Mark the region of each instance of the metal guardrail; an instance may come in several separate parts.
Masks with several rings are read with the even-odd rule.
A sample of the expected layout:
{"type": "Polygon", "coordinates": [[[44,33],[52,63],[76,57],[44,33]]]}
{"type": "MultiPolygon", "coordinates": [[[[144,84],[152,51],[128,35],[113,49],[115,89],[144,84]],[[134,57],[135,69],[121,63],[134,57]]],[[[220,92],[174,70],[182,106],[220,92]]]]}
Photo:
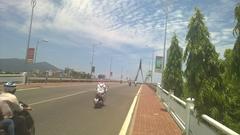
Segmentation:
{"type": "Polygon", "coordinates": [[[202,119],[203,119],[209,123],[209,124],[214,126],[216,128],[220,130],[226,134],[236,135],[240,135],[222,124],[218,122],[210,117],[206,115],[202,115],[202,119]]]}
{"type": "Polygon", "coordinates": [[[193,102],[195,101],[189,98],[188,97],[187,102],[185,102],[174,95],[172,91],[168,91],[164,89],[159,85],[157,85],[157,94],[159,97],[163,102],[169,112],[173,117],[176,121],[179,126],[184,132],[187,135],[235,135],[239,135],[239,134],[220,123],[219,122],[204,114],[201,117],[203,121],[201,121],[197,118],[196,117],[196,113],[194,110],[194,105],[193,102]]]}

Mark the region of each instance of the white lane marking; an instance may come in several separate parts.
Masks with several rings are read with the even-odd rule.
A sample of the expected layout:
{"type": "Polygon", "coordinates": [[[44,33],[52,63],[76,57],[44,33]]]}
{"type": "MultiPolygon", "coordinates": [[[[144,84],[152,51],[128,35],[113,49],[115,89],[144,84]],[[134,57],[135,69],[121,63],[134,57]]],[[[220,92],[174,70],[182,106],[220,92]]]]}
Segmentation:
{"type": "MultiPolygon", "coordinates": [[[[38,86],[31,88],[18,89],[17,92],[28,91],[29,90],[40,89],[53,88],[66,87],[74,87],[79,86],[88,85],[90,84],[78,84],[80,85],[75,85],[65,86],[67,85],[63,86],[65,85],[61,86],[38,86]]],[[[91,87],[91,84],[90,85],[91,87]]]]}
{"type": "Polygon", "coordinates": [[[30,90],[39,89],[42,87],[35,87],[31,88],[21,89],[19,89],[16,91],[19,92],[30,90]]]}
{"type": "Polygon", "coordinates": [[[82,91],[80,92],[79,92],[72,94],[67,95],[59,97],[48,99],[33,103],[32,103],[28,105],[32,106],[40,104],[49,102],[62,99],[65,98],[71,97],[74,96],[88,92],[90,91],[82,91]]]}
{"type": "Polygon", "coordinates": [[[41,88],[51,88],[64,87],[72,87],[83,86],[87,86],[85,85],[89,86],[87,85],[92,86],[92,84],[79,84],[77,85],[69,85],[55,86],[44,86],[41,88]]]}
{"type": "MultiPolygon", "coordinates": [[[[72,87],[83,86],[87,86],[87,85],[91,86],[95,86],[96,84],[91,83],[91,84],[86,83],[84,84],[72,85],[68,86],[64,85],[66,86],[38,86],[30,88],[28,88],[18,89],[17,92],[21,92],[30,90],[39,89],[53,88],[66,87],[72,87]]],[[[115,87],[111,87],[111,88],[120,87],[118,86],[113,86],[115,87]]]]}
{"type": "Polygon", "coordinates": [[[119,135],[126,135],[127,133],[128,128],[132,118],[134,111],[135,106],[137,101],[138,96],[142,88],[142,84],[138,91],[136,95],[135,96],[130,108],[128,113],[123,124],[121,129],[119,133],[119,135]]]}

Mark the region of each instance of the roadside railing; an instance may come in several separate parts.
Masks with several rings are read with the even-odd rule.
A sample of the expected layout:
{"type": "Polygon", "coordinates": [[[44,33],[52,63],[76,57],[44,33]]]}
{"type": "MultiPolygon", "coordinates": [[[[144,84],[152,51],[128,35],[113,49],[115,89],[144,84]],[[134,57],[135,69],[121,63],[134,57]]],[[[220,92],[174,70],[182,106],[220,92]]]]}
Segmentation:
{"type": "MultiPolygon", "coordinates": [[[[97,79],[81,79],[71,78],[57,77],[53,78],[55,77],[47,77],[49,76],[43,77],[35,77],[27,76],[26,72],[25,72],[21,74],[0,74],[0,84],[1,84],[5,82],[9,82],[9,81],[18,83],[18,84],[35,83],[43,83],[60,82],[96,82],[99,80],[97,79]]],[[[121,82],[118,80],[105,80],[103,81],[110,82],[121,82]]]]}
{"type": "Polygon", "coordinates": [[[202,121],[197,118],[196,117],[196,113],[194,110],[194,99],[192,98],[187,98],[186,102],[182,100],[175,96],[173,91],[168,91],[164,89],[159,85],[157,85],[157,89],[156,92],[159,97],[168,111],[172,116],[175,120],[179,126],[184,132],[184,134],[189,135],[239,135],[239,134],[220,123],[219,122],[204,114],[201,117],[202,121]]]}
{"type": "Polygon", "coordinates": [[[24,72],[21,74],[0,74],[0,83],[9,82],[9,81],[19,83],[25,83],[26,81],[26,73],[24,72]]]}

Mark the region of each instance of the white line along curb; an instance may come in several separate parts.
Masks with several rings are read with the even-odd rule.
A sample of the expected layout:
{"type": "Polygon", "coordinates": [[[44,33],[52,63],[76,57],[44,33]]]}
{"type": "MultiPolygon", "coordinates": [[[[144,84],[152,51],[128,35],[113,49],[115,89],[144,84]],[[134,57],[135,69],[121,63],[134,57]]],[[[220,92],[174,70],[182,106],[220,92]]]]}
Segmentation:
{"type": "Polygon", "coordinates": [[[121,129],[119,135],[126,135],[127,133],[128,128],[131,121],[131,119],[133,115],[134,111],[133,113],[137,100],[138,96],[142,88],[142,84],[138,91],[136,95],[135,96],[130,108],[126,118],[125,119],[125,120],[121,129]]]}

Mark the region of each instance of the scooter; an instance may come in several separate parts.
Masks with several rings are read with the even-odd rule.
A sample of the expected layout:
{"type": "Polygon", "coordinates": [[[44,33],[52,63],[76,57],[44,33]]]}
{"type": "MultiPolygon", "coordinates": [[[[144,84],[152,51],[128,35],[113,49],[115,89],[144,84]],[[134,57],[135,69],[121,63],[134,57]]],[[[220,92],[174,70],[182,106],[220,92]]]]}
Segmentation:
{"type": "Polygon", "coordinates": [[[94,108],[102,108],[100,107],[104,106],[105,96],[107,92],[109,87],[108,86],[104,87],[100,86],[97,86],[97,90],[96,88],[97,92],[93,102],[94,104],[94,108]]]}
{"type": "Polygon", "coordinates": [[[104,94],[102,93],[97,93],[94,99],[94,108],[102,108],[100,107],[104,106],[104,94]]]}
{"type": "Polygon", "coordinates": [[[20,105],[24,106],[23,107],[23,111],[19,113],[21,114],[19,115],[22,115],[26,118],[27,130],[29,134],[30,135],[35,135],[35,127],[33,118],[30,113],[31,110],[32,112],[32,108],[28,105],[20,101],[20,105]]]}
{"type": "MultiPolygon", "coordinates": [[[[26,124],[28,135],[35,135],[35,129],[33,117],[31,115],[29,111],[33,110],[32,109],[31,107],[24,103],[20,101],[19,104],[20,102],[20,104],[23,108],[24,109],[20,111],[19,109],[17,110],[19,111],[15,111],[13,112],[16,117],[19,115],[24,116],[26,120],[26,124]]],[[[0,135],[8,135],[7,131],[6,133],[7,130],[3,128],[5,127],[1,127],[0,130],[0,135]]],[[[9,104],[10,108],[15,108],[13,109],[20,108],[16,105],[10,102],[6,102],[9,104]]],[[[17,134],[19,133],[14,133],[17,134]]]]}
{"type": "Polygon", "coordinates": [[[137,85],[137,82],[135,80],[134,84],[136,88],[137,85]]]}
{"type": "Polygon", "coordinates": [[[131,82],[128,82],[129,87],[131,87],[131,82]]]}

